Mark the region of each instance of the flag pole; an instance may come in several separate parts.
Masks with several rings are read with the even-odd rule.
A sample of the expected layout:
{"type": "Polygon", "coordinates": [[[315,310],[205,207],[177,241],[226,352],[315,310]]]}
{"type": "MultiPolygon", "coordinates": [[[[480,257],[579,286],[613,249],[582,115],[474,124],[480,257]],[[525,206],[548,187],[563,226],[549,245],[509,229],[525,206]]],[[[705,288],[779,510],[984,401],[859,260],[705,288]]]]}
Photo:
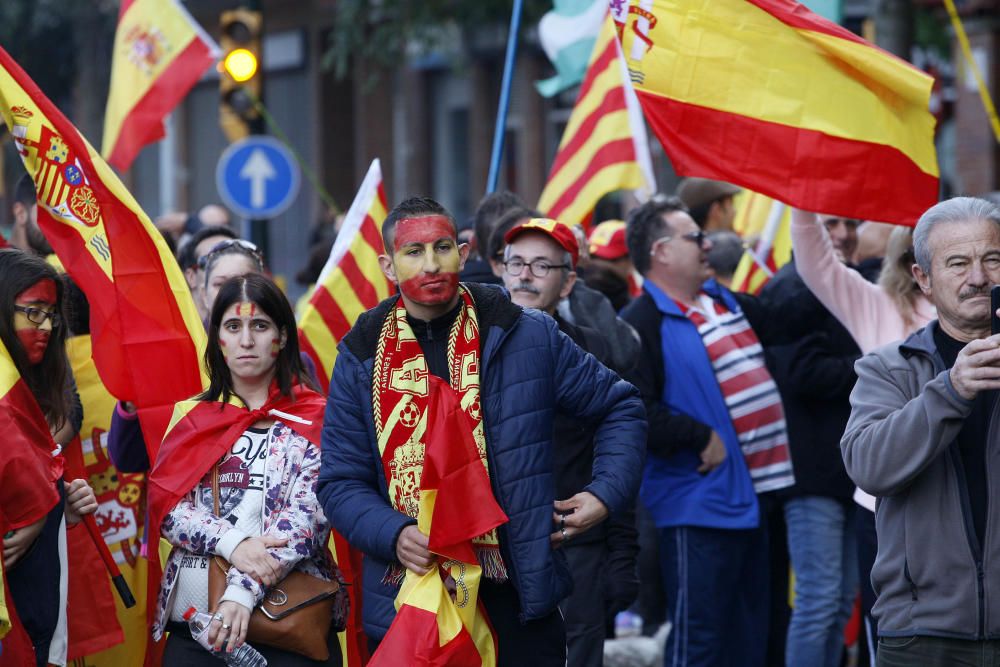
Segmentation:
{"type": "Polygon", "coordinates": [[[523,5],[523,0],[514,0],[505,58],[505,63],[495,128],[487,187],[487,193],[491,193],[496,190],[501,160],[504,146],[506,122],[509,105],[510,93],[516,57],[516,52],[523,5]]]}

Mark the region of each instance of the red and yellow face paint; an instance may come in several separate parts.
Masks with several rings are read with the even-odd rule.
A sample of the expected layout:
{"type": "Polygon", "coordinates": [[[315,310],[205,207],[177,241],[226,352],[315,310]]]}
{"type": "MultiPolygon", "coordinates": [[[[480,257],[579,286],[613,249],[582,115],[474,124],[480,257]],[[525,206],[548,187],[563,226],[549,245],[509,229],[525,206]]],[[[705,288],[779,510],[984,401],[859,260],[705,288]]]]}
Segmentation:
{"type": "Polygon", "coordinates": [[[438,214],[400,220],[395,227],[393,254],[393,264],[400,290],[408,299],[419,304],[434,305],[449,303],[457,294],[461,258],[454,226],[447,217],[438,214]]]}
{"type": "MultiPolygon", "coordinates": [[[[15,310],[14,317],[14,328],[17,336],[25,351],[29,363],[33,365],[41,362],[47,349],[52,327],[50,319],[39,325],[30,321],[24,313],[15,310]]],[[[20,293],[15,298],[15,305],[25,307],[32,307],[51,312],[57,307],[57,290],[54,281],[50,279],[43,279],[20,293]]]]}

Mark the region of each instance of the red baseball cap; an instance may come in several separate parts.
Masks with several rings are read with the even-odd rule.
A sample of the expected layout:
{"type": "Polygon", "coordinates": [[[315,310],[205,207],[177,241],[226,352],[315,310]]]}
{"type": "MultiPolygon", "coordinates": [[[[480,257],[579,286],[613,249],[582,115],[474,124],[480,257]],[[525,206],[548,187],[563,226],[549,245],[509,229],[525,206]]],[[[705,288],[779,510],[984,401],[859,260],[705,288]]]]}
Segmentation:
{"type": "Polygon", "coordinates": [[[510,229],[504,236],[505,243],[510,244],[517,236],[526,231],[539,231],[549,236],[564,249],[571,254],[573,268],[577,264],[579,257],[579,247],[574,232],[565,224],[548,218],[533,218],[510,229]]]}
{"type": "Polygon", "coordinates": [[[626,222],[619,220],[608,220],[595,226],[589,238],[589,251],[592,257],[609,260],[615,260],[628,255],[626,240],[626,222]]]}

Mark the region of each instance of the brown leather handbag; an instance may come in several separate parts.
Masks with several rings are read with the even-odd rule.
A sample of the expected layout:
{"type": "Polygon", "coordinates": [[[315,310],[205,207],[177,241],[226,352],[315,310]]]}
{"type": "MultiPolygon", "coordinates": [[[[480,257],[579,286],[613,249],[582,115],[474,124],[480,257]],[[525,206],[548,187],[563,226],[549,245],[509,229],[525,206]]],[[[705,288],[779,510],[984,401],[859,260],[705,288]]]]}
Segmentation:
{"type": "MultiPolygon", "coordinates": [[[[328,638],[330,631],[342,631],[346,625],[349,603],[346,588],[339,569],[335,568],[332,581],[327,581],[295,569],[278,583],[268,589],[261,603],[252,611],[246,640],[252,644],[261,644],[301,654],[313,660],[323,661],[329,658],[328,638]]],[[[221,556],[214,556],[209,567],[208,588],[210,612],[214,613],[227,586],[226,579],[230,564],[221,556]]],[[[214,514],[219,514],[218,466],[213,469],[212,489],[214,514]]]]}

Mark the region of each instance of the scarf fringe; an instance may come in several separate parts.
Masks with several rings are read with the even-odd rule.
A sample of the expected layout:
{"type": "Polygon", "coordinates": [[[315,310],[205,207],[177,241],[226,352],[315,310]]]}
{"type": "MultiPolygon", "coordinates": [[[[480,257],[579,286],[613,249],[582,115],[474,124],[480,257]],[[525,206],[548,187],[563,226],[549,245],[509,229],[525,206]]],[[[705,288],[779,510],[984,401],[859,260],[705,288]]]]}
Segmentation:
{"type": "MultiPolygon", "coordinates": [[[[475,547],[478,562],[485,578],[493,581],[504,582],[510,578],[498,547],[475,547]]],[[[400,563],[391,563],[387,568],[381,581],[381,585],[396,587],[402,586],[405,576],[405,569],[400,563]]]]}

